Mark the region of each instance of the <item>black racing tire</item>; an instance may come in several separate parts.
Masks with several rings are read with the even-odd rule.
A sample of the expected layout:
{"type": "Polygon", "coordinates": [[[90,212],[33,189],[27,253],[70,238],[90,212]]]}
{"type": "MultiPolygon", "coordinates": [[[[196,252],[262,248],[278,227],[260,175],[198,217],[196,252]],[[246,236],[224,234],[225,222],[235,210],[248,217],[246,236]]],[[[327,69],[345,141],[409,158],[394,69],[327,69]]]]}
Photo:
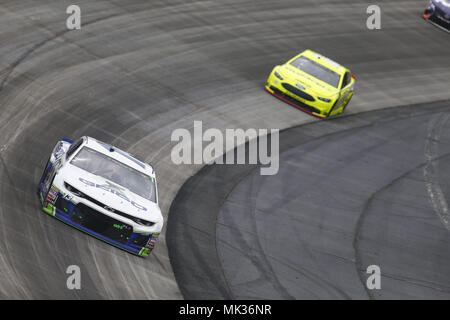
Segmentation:
{"type": "Polygon", "coordinates": [[[341,112],[342,113],[344,113],[345,110],[349,104],[353,97],[353,93],[352,95],[348,101],[343,108],[341,112]]]}

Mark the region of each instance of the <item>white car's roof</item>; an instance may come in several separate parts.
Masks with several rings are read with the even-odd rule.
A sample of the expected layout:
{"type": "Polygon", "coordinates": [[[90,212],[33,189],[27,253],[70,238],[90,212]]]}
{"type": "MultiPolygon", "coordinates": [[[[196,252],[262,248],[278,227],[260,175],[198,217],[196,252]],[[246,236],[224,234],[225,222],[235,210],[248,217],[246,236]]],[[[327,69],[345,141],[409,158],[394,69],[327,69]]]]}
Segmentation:
{"type": "Polygon", "coordinates": [[[120,149],[100,141],[96,139],[91,137],[85,136],[83,145],[87,146],[118,161],[127,165],[138,171],[155,178],[155,173],[154,169],[151,165],[141,161],[137,159],[128,153],[120,149]]]}

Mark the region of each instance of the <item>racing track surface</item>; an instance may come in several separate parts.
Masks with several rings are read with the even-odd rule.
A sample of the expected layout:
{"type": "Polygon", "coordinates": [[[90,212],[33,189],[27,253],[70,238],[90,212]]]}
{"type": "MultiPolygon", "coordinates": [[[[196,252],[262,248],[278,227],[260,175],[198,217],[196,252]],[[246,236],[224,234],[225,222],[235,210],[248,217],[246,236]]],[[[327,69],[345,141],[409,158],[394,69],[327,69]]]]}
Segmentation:
{"type": "Polygon", "coordinates": [[[182,292],[187,298],[246,299],[450,299],[450,281],[447,275],[450,265],[450,218],[448,208],[450,188],[450,100],[436,103],[385,109],[304,125],[286,130],[280,134],[280,171],[275,176],[262,176],[257,165],[224,166],[214,165],[205,167],[185,184],[177,196],[169,215],[168,240],[171,259],[182,292]],[[367,268],[370,264],[381,267],[381,290],[366,290],[367,268]]]}
{"type": "MultiPolygon", "coordinates": [[[[201,169],[200,165],[174,166],[170,160],[170,135],[175,128],[192,128],[194,120],[202,120],[204,127],[224,128],[287,128],[314,121],[311,117],[276,100],[262,90],[265,79],[273,66],[309,47],[349,67],[357,76],[357,92],[347,111],[348,115],[379,108],[450,99],[449,83],[450,69],[448,35],[426,23],[419,16],[425,1],[380,2],[383,10],[382,31],[368,31],[365,26],[367,1],[228,0],[200,1],[165,0],[161,1],[128,0],[124,1],[76,1],[82,10],[82,30],[68,32],[65,27],[66,9],[73,1],[49,0],[0,0],[0,294],[0,298],[21,298],[180,299],[186,292],[182,283],[180,291],[171,267],[164,232],[150,259],[138,258],[96,240],[46,215],[40,210],[35,190],[42,169],[55,142],[62,137],[74,138],[86,134],[116,145],[153,164],[157,171],[161,207],[166,219],[172,202],[183,183],[201,169]],[[67,291],[65,269],[72,264],[80,265],[82,275],[82,290],[67,291]]],[[[208,297],[208,290],[206,283],[202,293],[208,297]]],[[[210,263],[215,264],[215,256],[211,256],[210,263]]]]}

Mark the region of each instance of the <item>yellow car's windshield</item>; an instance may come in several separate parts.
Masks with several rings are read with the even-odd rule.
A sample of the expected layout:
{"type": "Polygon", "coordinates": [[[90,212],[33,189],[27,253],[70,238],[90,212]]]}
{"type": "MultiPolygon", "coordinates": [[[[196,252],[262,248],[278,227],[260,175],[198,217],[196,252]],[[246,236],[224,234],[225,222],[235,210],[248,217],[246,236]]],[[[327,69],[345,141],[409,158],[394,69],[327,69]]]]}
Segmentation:
{"type": "Polygon", "coordinates": [[[332,86],[338,89],[339,85],[341,76],[337,73],[314,61],[304,56],[300,56],[300,57],[291,62],[291,65],[295,67],[332,86]]]}

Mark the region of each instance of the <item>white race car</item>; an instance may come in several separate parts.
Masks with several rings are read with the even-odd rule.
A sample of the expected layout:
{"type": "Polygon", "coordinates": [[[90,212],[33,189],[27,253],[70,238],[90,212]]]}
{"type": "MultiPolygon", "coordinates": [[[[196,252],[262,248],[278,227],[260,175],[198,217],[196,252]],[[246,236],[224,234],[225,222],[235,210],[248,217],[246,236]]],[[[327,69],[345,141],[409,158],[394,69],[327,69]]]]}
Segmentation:
{"type": "Polygon", "coordinates": [[[43,210],[47,213],[78,229],[115,246],[140,256],[147,256],[153,248],[163,226],[163,218],[158,203],[157,186],[155,172],[153,167],[136,159],[129,154],[119,149],[90,137],[85,136],[74,142],[66,138],[57,143],[46,166],[39,184],[38,190],[43,210]]]}

